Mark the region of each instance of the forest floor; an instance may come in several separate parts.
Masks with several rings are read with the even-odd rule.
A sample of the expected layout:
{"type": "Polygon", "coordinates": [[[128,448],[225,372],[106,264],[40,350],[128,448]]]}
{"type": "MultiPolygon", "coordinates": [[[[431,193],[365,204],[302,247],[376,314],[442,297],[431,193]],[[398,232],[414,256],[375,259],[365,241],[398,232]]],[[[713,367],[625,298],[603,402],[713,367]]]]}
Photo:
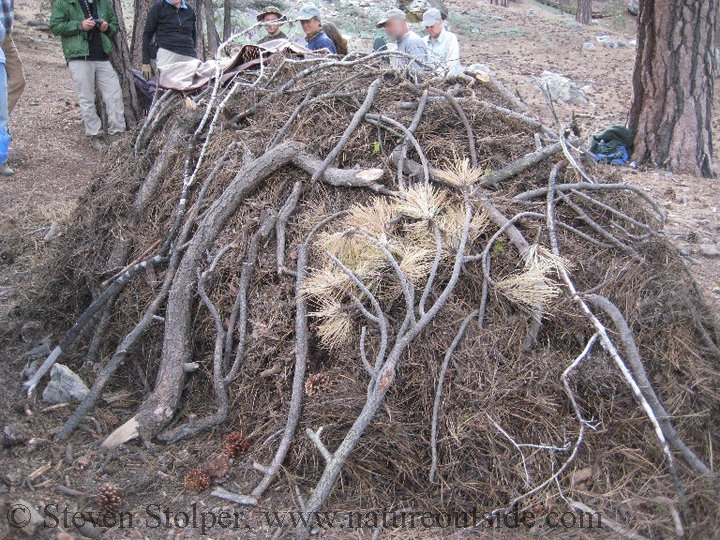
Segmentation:
{"type": "MultiPolygon", "coordinates": [[[[93,181],[95,172],[117,156],[93,149],[86,140],[69,73],[62,56],[59,40],[41,28],[27,23],[38,19],[41,0],[30,0],[16,5],[18,16],[13,35],[25,65],[27,88],[11,120],[13,178],[0,178],[0,337],[18,333],[9,327],[3,316],[22,300],[20,287],[33,262],[42,257],[48,243],[43,240],[53,223],[60,222],[74,210],[79,197],[93,181]]],[[[621,14],[586,27],[576,27],[568,16],[529,0],[511,3],[508,9],[468,0],[454,0],[448,4],[453,12],[450,20],[460,39],[464,64],[482,63],[528,104],[532,114],[550,122],[549,114],[534,79],[547,70],[565,74],[589,92],[587,105],[558,105],[558,116],[567,123],[575,113],[585,138],[607,127],[625,122],[632,97],[631,81],[636,48],[605,48],[595,40],[601,34],[629,42],[634,38],[634,18],[621,14]],[[583,43],[594,43],[594,50],[584,50],[583,43]]],[[[194,442],[152,453],[136,445],[125,448],[121,460],[101,462],[95,444],[102,436],[89,427],[77,435],[72,448],[51,441],[51,434],[70,413],[72,407],[44,408],[40,403],[33,405],[34,444],[0,453],[0,536],[14,537],[4,520],[9,503],[21,497],[39,506],[48,504],[75,505],[81,501],[55,490],[60,483],[82,492],[108,479],[133,487],[126,494],[127,504],[147,519],[146,506],[149,502],[166,504],[178,509],[217,504],[208,496],[194,498],[183,490],[181,471],[194,463],[200,451],[194,442]]],[[[669,214],[665,231],[685,257],[707,301],[720,313],[720,181],[622,167],[622,178],[649,191],[669,214]]],[[[0,351],[0,360],[6,367],[0,371],[0,425],[19,420],[28,413],[21,391],[21,372],[25,362],[16,352],[20,346],[0,351]]],[[[126,530],[112,536],[116,538],[198,538],[199,530],[162,527],[126,530]]],[[[258,530],[229,530],[212,537],[265,537],[267,529],[258,513],[258,530]]],[[[114,411],[99,409],[96,420],[109,429],[118,424],[114,411]]],[[[43,529],[38,537],[59,538],[57,528],[43,529]]],[[[720,107],[716,102],[715,132],[720,127],[720,107]]],[[[79,537],[79,532],[68,526],[71,539],[79,537]]],[[[605,533],[594,533],[586,537],[603,538],[605,533]]],[[[82,531],[90,536],[99,534],[86,528],[82,531]]],[[[424,534],[411,537],[436,537],[424,534]]]]}

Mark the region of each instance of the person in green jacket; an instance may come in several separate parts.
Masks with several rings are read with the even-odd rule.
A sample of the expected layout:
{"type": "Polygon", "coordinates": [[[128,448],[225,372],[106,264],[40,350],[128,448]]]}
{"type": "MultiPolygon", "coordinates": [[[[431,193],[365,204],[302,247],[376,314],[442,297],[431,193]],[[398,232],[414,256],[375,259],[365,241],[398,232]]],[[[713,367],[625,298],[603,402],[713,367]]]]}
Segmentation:
{"type": "Polygon", "coordinates": [[[109,61],[109,56],[113,49],[112,37],[120,28],[110,0],[56,0],[53,6],[50,21],[50,31],[61,38],[63,52],[73,80],[85,127],[86,135],[93,138],[94,142],[103,142],[102,124],[95,105],[95,89],[97,88],[103,101],[108,120],[107,131],[110,136],[126,130],[122,92],[117,74],[109,61]]]}

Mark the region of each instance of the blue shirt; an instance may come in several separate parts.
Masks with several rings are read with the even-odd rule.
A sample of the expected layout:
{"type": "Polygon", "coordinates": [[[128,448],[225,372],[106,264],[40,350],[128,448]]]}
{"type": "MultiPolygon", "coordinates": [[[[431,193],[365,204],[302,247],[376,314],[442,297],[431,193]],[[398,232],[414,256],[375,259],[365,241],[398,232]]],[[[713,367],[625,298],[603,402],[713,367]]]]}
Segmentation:
{"type": "MultiPolygon", "coordinates": [[[[188,6],[187,5],[185,1],[186,0],[182,0],[180,8],[183,9],[187,9],[188,6]]],[[[167,3],[174,6],[171,0],[166,0],[167,3]]]]}
{"type": "Polygon", "coordinates": [[[325,32],[322,31],[315,36],[307,43],[307,48],[312,51],[323,49],[327,49],[333,54],[338,54],[334,43],[325,32]]]}
{"type": "Polygon", "coordinates": [[[0,20],[3,24],[4,28],[7,33],[11,32],[14,18],[14,0],[0,0],[0,20]]]}

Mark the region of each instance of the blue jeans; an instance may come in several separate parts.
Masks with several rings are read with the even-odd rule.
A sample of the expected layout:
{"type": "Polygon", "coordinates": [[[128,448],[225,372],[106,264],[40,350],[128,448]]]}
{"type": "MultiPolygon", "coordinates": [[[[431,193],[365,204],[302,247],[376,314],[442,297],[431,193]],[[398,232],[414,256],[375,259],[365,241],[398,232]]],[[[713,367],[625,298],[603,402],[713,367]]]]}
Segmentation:
{"type": "Polygon", "coordinates": [[[10,140],[10,138],[7,132],[9,117],[7,83],[7,75],[4,63],[0,62],[0,165],[4,164],[7,160],[10,140]]]}
{"type": "Polygon", "coordinates": [[[7,79],[7,74],[4,63],[0,63],[0,130],[7,132],[8,123],[9,119],[8,104],[7,79]]]}

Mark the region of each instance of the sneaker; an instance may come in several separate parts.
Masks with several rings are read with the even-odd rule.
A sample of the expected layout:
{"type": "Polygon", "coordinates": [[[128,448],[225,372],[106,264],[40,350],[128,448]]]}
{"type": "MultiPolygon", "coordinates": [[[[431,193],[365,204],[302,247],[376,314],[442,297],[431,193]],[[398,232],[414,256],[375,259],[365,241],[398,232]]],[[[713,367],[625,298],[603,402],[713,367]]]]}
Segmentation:
{"type": "Polygon", "coordinates": [[[14,170],[6,163],[1,164],[0,167],[0,175],[3,176],[9,177],[14,175],[14,170]]]}

